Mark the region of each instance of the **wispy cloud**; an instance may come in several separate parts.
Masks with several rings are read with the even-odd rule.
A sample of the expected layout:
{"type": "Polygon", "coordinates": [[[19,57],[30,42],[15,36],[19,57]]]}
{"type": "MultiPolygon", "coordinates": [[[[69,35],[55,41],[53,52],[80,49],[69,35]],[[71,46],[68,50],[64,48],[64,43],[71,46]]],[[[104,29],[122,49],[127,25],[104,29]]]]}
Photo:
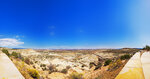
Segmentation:
{"type": "Polygon", "coordinates": [[[23,42],[22,42],[16,39],[10,38],[3,38],[1,39],[0,40],[0,46],[3,47],[17,47],[25,43],[23,42]]]}

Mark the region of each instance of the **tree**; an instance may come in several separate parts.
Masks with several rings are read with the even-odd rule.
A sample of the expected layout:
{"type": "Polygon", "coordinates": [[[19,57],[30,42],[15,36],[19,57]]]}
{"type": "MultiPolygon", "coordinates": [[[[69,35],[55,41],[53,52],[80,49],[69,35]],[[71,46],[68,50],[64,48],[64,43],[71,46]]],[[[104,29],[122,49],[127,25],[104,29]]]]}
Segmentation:
{"type": "Polygon", "coordinates": [[[144,50],[150,51],[150,46],[146,45],[143,49],[144,50]]]}

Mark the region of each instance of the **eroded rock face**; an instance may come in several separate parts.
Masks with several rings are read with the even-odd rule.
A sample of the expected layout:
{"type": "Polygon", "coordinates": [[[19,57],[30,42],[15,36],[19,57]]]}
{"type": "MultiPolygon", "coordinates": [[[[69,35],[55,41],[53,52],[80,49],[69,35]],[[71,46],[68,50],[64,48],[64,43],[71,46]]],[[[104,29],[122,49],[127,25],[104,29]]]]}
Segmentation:
{"type": "MultiPolygon", "coordinates": [[[[78,72],[82,72],[84,70],[89,70],[90,67],[89,66],[90,62],[96,62],[98,61],[98,57],[96,55],[92,55],[88,54],[84,55],[74,54],[74,53],[72,54],[68,53],[68,54],[66,53],[62,54],[64,53],[59,54],[55,53],[40,53],[41,54],[29,55],[30,56],[24,55],[26,57],[30,57],[31,61],[33,61],[35,66],[35,64],[44,64],[46,64],[44,65],[49,66],[51,64],[55,65],[58,71],[62,71],[61,70],[66,68],[67,66],[71,66],[70,67],[78,72]],[[34,61],[39,61],[35,63],[34,61]]],[[[40,52],[36,52],[38,53],[40,52]]]]}
{"type": "Polygon", "coordinates": [[[91,67],[90,68],[90,63],[93,62],[97,65],[98,63],[103,62],[104,59],[116,57],[113,53],[106,53],[106,54],[102,52],[97,52],[96,50],[93,54],[93,52],[83,53],[80,51],[71,51],[67,52],[63,51],[59,52],[61,51],[55,52],[57,51],[52,52],[54,51],[47,51],[47,49],[45,53],[45,51],[41,51],[39,52],[38,50],[38,52],[34,50],[26,50],[23,52],[20,51],[23,56],[28,58],[32,61],[34,66],[40,70],[48,70],[48,66],[51,64],[56,66],[57,71],[60,71],[64,69],[68,66],[72,67],[70,68],[80,73],[85,71],[89,71],[91,67]],[[41,68],[40,67],[41,64],[47,65],[45,67],[41,68]],[[25,52],[26,51],[28,52],[25,52]]]}

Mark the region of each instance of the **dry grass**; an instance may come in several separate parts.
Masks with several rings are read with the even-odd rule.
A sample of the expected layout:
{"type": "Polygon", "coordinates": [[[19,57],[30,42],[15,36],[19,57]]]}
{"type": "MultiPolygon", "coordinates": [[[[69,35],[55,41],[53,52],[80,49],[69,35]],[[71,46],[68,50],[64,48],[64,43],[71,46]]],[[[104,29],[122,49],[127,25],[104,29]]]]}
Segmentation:
{"type": "Polygon", "coordinates": [[[38,72],[32,67],[28,65],[24,62],[19,59],[10,58],[14,61],[13,62],[16,66],[20,72],[25,78],[26,79],[34,79],[33,77],[34,75],[38,76],[38,78],[35,78],[38,79],[39,77],[39,76],[38,72]]]}
{"type": "Polygon", "coordinates": [[[76,72],[72,72],[74,73],[70,74],[68,78],[71,79],[84,79],[83,76],[84,75],[76,72]]]}
{"type": "Polygon", "coordinates": [[[33,69],[28,69],[28,72],[30,75],[31,76],[35,79],[40,79],[40,76],[37,70],[33,69]]]}

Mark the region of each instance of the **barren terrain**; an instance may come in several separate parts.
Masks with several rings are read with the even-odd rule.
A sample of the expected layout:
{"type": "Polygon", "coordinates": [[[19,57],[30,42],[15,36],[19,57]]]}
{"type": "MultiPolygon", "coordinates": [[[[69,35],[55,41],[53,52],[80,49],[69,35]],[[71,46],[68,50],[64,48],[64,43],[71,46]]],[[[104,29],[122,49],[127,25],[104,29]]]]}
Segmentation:
{"type": "Polygon", "coordinates": [[[76,76],[77,76],[81,77],[76,79],[83,79],[81,78],[88,79],[114,79],[128,60],[129,59],[124,60],[120,60],[120,57],[127,54],[131,56],[136,52],[140,50],[138,49],[130,49],[126,48],[122,49],[97,49],[71,50],[44,50],[40,49],[36,50],[30,49],[7,49],[11,55],[13,51],[14,52],[18,53],[22,56],[17,58],[12,56],[10,57],[14,63],[23,75],[25,75],[25,77],[26,79],[33,78],[30,74],[28,75],[29,72],[28,71],[24,72],[26,71],[23,72],[23,69],[27,69],[28,70],[27,68],[34,69],[38,72],[39,76],[39,78],[48,79],[75,79],[73,78],[72,78],[72,74],[76,76]],[[109,60],[111,60],[111,62],[107,64],[105,62],[109,60]],[[22,67],[22,65],[26,66],[27,67],[22,67]],[[118,64],[114,66],[114,63],[118,64]],[[24,64],[21,63],[23,62],[24,64]]]}

